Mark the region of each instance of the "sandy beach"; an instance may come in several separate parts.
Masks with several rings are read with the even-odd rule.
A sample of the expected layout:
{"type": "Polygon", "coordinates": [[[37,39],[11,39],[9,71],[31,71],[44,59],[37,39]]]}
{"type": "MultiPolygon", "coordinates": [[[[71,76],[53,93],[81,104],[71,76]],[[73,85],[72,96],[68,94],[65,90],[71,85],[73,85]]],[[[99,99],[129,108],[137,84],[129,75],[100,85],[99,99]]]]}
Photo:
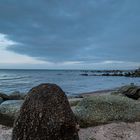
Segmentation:
{"type": "MultiPolygon", "coordinates": [[[[86,129],[80,129],[79,134],[80,140],[139,140],[140,136],[139,129],[140,131],[140,122],[132,123],[127,123],[121,122],[119,123],[113,123],[105,125],[98,126],[94,127],[84,128],[86,129]]],[[[12,128],[0,125],[0,140],[11,140],[12,130],[12,128]]]]}

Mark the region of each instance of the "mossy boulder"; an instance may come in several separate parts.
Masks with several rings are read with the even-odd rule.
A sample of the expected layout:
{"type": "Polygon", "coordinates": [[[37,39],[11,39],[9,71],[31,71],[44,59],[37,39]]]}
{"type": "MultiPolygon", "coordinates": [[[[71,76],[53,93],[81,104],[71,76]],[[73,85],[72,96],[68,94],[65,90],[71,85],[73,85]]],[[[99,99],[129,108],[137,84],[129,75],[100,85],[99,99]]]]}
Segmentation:
{"type": "Polygon", "coordinates": [[[111,94],[117,95],[121,95],[126,96],[133,99],[138,100],[140,97],[140,86],[138,86],[131,84],[132,85],[127,85],[120,88],[116,91],[111,94]]]}
{"type": "Polygon", "coordinates": [[[4,101],[0,106],[0,124],[2,124],[8,126],[13,126],[13,123],[17,116],[18,116],[20,108],[23,102],[23,100],[7,100],[9,101],[4,101]]]}
{"type": "Polygon", "coordinates": [[[109,95],[105,95],[103,96],[97,96],[84,98],[73,110],[75,114],[75,115],[79,121],[81,127],[95,126],[100,124],[104,124],[115,121],[122,121],[131,122],[140,121],[140,103],[137,101],[130,99],[126,97],[121,96],[109,95]]]}

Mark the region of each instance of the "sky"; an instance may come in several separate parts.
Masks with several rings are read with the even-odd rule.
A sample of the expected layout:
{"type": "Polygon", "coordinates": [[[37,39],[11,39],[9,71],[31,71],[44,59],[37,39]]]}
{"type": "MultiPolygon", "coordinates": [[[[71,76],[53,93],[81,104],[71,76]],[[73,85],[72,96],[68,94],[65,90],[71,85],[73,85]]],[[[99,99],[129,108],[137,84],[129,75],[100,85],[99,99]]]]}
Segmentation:
{"type": "Polygon", "coordinates": [[[140,1],[138,0],[68,0],[0,0],[0,69],[6,68],[11,69],[131,69],[140,67],[140,54],[139,56],[140,48],[140,7],[139,9],[140,1]]]}

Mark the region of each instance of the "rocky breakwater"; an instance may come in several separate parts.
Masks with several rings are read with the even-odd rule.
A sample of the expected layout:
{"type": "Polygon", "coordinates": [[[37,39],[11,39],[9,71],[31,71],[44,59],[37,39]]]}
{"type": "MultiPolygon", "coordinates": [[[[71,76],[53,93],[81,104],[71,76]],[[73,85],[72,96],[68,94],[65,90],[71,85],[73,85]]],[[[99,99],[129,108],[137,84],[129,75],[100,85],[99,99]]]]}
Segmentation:
{"type": "Polygon", "coordinates": [[[103,70],[95,71],[97,70],[93,71],[81,71],[83,72],[79,75],[84,76],[117,76],[132,77],[140,77],[140,67],[139,69],[133,70],[103,70]]]}
{"type": "Polygon", "coordinates": [[[130,77],[140,77],[140,68],[138,69],[137,69],[133,71],[131,71],[125,74],[125,76],[130,77]]]}

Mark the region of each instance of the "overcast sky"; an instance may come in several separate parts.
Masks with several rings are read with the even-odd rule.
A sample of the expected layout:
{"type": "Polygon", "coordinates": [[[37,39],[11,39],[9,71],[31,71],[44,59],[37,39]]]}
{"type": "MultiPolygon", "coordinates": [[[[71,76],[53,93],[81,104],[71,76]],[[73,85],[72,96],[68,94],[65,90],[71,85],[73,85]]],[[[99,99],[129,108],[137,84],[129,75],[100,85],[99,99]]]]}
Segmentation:
{"type": "Polygon", "coordinates": [[[126,69],[135,68],[140,66],[140,0],[0,0],[0,68],[34,68],[57,69],[126,69]]]}

